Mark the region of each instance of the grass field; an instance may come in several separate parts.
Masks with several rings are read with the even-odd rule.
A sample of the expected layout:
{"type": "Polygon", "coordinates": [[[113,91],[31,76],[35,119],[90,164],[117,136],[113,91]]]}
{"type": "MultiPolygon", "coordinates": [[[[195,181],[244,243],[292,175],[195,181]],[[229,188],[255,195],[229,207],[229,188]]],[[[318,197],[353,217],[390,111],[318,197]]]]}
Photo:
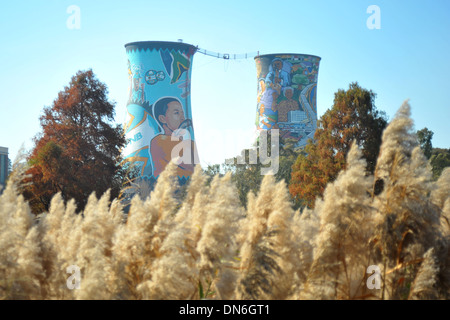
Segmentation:
{"type": "Polygon", "coordinates": [[[446,169],[437,182],[432,181],[430,168],[417,143],[411,118],[409,105],[405,102],[385,131],[375,173],[372,177],[365,174],[365,163],[357,146],[353,145],[347,159],[347,169],[341,172],[336,180],[328,185],[322,199],[317,200],[314,209],[293,211],[285,182],[275,182],[273,175],[265,176],[258,194],[248,194],[248,208],[241,207],[230,173],[222,177],[216,176],[209,186],[200,166],[196,169],[182,204],[174,195],[176,185],[174,165],[169,165],[159,178],[155,189],[148,199],[133,198],[128,216],[124,215],[121,205],[117,200],[110,203],[108,193],[98,199],[92,194],[83,213],[76,214],[73,200],[65,204],[60,194],[54,195],[49,212],[36,218],[19,192],[21,172],[14,172],[0,199],[0,299],[295,299],[450,299],[450,168],[446,169]],[[383,188],[375,194],[375,184],[383,188]]]}

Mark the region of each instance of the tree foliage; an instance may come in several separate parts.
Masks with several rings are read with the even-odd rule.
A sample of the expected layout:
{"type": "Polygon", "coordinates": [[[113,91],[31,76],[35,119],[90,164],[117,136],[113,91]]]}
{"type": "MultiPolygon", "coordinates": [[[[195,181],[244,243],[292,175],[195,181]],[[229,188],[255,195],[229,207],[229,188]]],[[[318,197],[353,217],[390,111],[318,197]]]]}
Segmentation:
{"type": "Polygon", "coordinates": [[[111,188],[111,197],[116,197],[120,186],[117,177],[119,172],[120,150],[125,144],[122,127],[113,123],[114,117],[114,103],[110,102],[107,97],[108,91],[106,85],[97,79],[92,70],[78,72],[73,76],[69,85],[60,92],[51,107],[45,107],[43,114],[39,119],[43,131],[34,138],[35,145],[28,159],[31,168],[26,172],[32,176],[28,178],[30,183],[24,190],[25,197],[30,201],[34,214],[48,210],[53,195],[60,192],[64,200],[75,198],[79,210],[83,209],[90,194],[94,191],[99,195],[111,188]]]}
{"type": "Polygon", "coordinates": [[[442,172],[445,168],[450,166],[450,149],[433,148],[432,143],[432,138],[434,133],[426,127],[417,131],[416,134],[421,148],[424,154],[428,160],[432,168],[432,174],[433,180],[437,180],[440,176],[442,172]]]}
{"type": "MultiPolygon", "coordinates": [[[[230,159],[223,164],[210,166],[204,172],[212,179],[213,176],[221,171],[232,173],[232,179],[236,186],[240,202],[246,208],[248,193],[250,192],[257,193],[261,185],[264,175],[262,175],[262,168],[269,167],[261,163],[259,153],[260,151],[258,147],[257,152],[257,163],[251,165],[249,158],[249,148],[242,151],[240,156],[235,157],[233,161],[230,159]],[[245,159],[242,161],[237,161],[238,158],[245,159]]],[[[277,182],[284,180],[288,184],[291,177],[291,168],[301,151],[295,147],[295,141],[291,139],[284,139],[280,137],[279,140],[279,146],[278,169],[274,175],[277,182]]],[[[268,130],[267,140],[267,144],[271,146],[271,132],[268,130]]]]}
{"type": "Polygon", "coordinates": [[[430,160],[429,160],[432,168],[433,180],[438,180],[438,179],[441,175],[441,174],[446,167],[450,167],[450,149],[434,148],[433,147],[431,154],[430,160]]]}
{"type": "Polygon", "coordinates": [[[420,146],[423,152],[427,159],[430,159],[432,152],[433,147],[432,146],[432,140],[431,142],[434,132],[425,127],[417,132],[417,136],[419,141],[420,146]]]}
{"type": "Polygon", "coordinates": [[[373,173],[381,142],[382,132],[388,123],[384,112],[378,111],[374,102],[376,95],[370,90],[364,89],[356,82],[350,84],[348,90],[341,89],[336,92],[332,108],[326,111],[318,122],[318,127],[314,136],[314,141],[310,140],[304,149],[304,153],[300,154],[292,168],[292,175],[289,189],[292,196],[299,202],[312,208],[316,197],[322,195],[327,183],[334,180],[339,172],[345,168],[345,159],[353,140],[362,148],[362,154],[367,163],[366,169],[367,173],[373,173]]]}

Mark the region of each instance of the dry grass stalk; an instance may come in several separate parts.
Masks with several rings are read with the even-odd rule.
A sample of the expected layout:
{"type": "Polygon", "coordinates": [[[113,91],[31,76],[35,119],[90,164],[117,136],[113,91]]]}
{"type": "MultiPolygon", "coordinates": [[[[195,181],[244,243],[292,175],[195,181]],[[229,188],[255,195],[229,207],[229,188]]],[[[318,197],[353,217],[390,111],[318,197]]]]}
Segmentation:
{"type": "Polygon", "coordinates": [[[110,204],[108,192],[100,197],[90,196],[84,212],[77,213],[74,200],[65,203],[59,193],[52,198],[49,212],[35,218],[20,193],[24,170],[18,164],[0,198],[0,299],[450,299],[450,169],[446,169],[436,183],[431,180],[431,172],[414,136],[409,104],[405,103],[384,132],[381,150],[374,177],[365,175],[365,163],[357,146],[353,145],[348,155],[346,169],[326,189],[323,200],[319,200],[313,210],[293,211],[284,181],[276,183],[273,176],[266,175],[257,196],[249,192],[247,210],[241,207],[237,193],[229,175],[214,178],[210,186],[206,186],[207,179],[198,165],[189,184],[184,200],[180,203],[175,166],[171,163],[161,175],[149,198],[133,197],[126,222],[121,204],[115,200],[110,204]],[[367,267],[374,264],[381,269],[382,289],[367,289],[367,267]],[[81,271],[81,289],[69,290],[67,286],[67,267],[77,265],[81,271]],[[375,185],[382,186],[378,192],[374,193],[375,185]]]}

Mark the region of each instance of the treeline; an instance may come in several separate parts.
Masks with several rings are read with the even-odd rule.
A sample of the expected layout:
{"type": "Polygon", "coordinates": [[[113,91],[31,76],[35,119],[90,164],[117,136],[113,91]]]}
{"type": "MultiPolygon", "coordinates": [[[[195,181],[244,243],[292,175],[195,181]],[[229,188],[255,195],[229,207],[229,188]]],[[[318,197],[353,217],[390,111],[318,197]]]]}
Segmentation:
{"type": "MultiPolygon", "coordinates": [[[[110,189],[110,201],[119,196],[121,190],[136,174],[121,157],[121,150],[126,144],[122,126],[114,124],[115,104],[108,100],[108,90],[106,85],[97,79],[92,70],[78,72],[58,95],[51,106],[44,108],[40,121],[42,130],[34,139],[34,147],[29,153],[26,161],[29,168],[23,183],[22,192],[35,214],[48,212],[51,200],[56,193],[60,193],[65,202],[75,198],[78,212],[85,208],[89,195],[94,191],[98,196],[110,189]]],[[[337,176],[346,166],[345,159],[354,140],[359,147],[367,164],[365,170],[366,174],[373,174],[381,143],[381,138],[388,121],[386,115],[375,107],[375,93],[361,87],[356,83],[351,83],[347,90],[338,90],[335,94],[334,103],[318,121],[318,127],[313,140],[309,141],[305,148],[300,149],[295,147],[295,141],[281,140],[279,155],[279,169],[275,175],[276,181],[284,180],[288,186],[291,200],[295,208],[307,207],[313,208],[317,198],[322,197],[327,184],[335,180],[337,176]]],[[[232,179],[237,187],[240,203],[246,206],[248,192],[258,192],[262,181],[261,164],[235,164],[210,165],[204,172],[212,178],[216,174],[232,173],[232,179]]],[[[450,149],[433,149],[431,140],[434,132],[425,128],[418,131],[416,135],[423,151],[432,167],[433,179],[437,180],[444,168],[450,165],[450,149]]],[[[140,184],[143,197],[148,195],[153,186],[140,184]]],[[[179,194],[184,195],[184,189],[179,194]]]]}

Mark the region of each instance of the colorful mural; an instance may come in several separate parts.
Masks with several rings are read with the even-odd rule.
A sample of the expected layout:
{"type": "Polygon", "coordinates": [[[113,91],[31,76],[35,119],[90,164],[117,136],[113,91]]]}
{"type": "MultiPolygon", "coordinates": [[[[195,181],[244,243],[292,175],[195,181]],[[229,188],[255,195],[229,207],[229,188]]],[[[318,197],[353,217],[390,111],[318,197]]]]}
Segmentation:
{"type": "Polygon", "coordinates": [[[134,177],[140,181],[145,180],[150,183],[154,183],[167,164],[173,159],[179,157],[177,171],[179,179],[182,184],[192,175],[195,165],[199,163],[195,143],[195,138],[193,129],[190,99],[190,75],[193,56],[197,48],[188,44],[173,42],[148,41],[129,43],[125,45],[128,61],[129,90],[127,108],[127,119],[125,125],[125,135],[127,139],[127,145],[123,151],[124,165],[127,164],[138,173],[134,177]]]}
{"type": "Polygon", "coordinates": [[[316,103],[317,81],[319,65],[321,58],[316,56],[299,54],[270,54],[255,57],[257,72],[258,85],[256,119],[255,125],[259,131],[261,130],[280,129],[280,137],[295,139],[298,146],[305,145],[308,139],[313,137],[317,124],[317,110],[316,103]]]}

